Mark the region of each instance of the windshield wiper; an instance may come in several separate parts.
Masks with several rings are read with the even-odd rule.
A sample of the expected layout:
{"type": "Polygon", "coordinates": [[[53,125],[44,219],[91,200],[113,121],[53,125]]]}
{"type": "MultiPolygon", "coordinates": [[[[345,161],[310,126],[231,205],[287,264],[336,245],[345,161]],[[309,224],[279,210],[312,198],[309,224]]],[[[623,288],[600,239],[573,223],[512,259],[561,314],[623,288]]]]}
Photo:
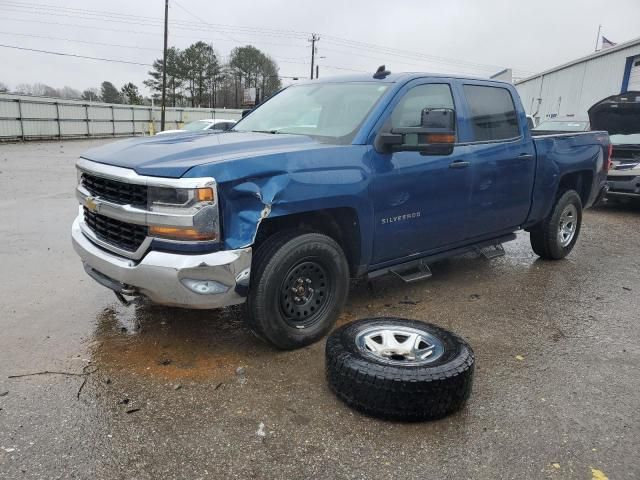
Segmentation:
{"type": "Polygon", "coordinates": [[[274,129],[275,130],[251,130],[251,132],[260,133],[272,134],[276,134],[280,133],[279,131],[274,129]]]}

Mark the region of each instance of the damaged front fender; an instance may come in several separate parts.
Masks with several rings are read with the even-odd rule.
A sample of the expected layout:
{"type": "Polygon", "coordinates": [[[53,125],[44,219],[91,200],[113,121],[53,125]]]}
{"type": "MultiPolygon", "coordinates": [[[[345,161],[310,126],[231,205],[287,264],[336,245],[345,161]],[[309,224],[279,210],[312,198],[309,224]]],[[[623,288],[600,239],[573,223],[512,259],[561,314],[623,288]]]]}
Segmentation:
{"type": "Polygon", "coordinates": [[[363,214],[358,217],[367,217],[364,212],[368,210],[366,196],[366,177],[360,169],[344,169],[285,173],[265,178],[248,180],[222,188],[221,199],[223,206],[223,226],[226,247],[230,249],[243,248],[253,245],[261,223],[266,219],[336,208],[350,207],[363,214]]]}

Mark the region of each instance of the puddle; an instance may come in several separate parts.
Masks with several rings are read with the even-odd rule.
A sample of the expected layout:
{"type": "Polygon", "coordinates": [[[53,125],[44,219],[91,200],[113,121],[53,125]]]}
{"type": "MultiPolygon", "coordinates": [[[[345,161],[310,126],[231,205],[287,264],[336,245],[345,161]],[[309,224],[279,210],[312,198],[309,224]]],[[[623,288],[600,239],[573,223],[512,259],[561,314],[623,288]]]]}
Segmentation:
{"type": "Polygon", "coordinates": [[[264,345],[243,326],[242,309],[237,307],[211,311],[186,310],[157,306],[143,301],[128,307],[115,304],[107,307],[97,315],[97,328],[92,345],[94,361],[104,374],[132,375],[157,378],[164,381],[183,380],[223,380],[235,374],[236,367],[253,363],[259,358],[273,353],[268,346],[264,345]]]}

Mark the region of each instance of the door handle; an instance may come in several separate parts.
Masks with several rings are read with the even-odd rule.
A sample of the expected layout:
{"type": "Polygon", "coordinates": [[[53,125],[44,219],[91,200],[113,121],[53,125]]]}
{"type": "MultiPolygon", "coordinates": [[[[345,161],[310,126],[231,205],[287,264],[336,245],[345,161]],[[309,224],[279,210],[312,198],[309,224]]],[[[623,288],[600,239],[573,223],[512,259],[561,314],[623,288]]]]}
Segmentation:
{"type": "Polygon", "coordinates": [[[533,155],[532,154],[528,154],[524,153],[518,156],[518,159],[525,160],[531,160],[533,159],[533,155]]]}
{"type": "Polygon", "coordinates": [[[449,164],[449,168],[452,168],[459,169],[468,167],[470,164],[470,162],[458,160],[449,164]]]}

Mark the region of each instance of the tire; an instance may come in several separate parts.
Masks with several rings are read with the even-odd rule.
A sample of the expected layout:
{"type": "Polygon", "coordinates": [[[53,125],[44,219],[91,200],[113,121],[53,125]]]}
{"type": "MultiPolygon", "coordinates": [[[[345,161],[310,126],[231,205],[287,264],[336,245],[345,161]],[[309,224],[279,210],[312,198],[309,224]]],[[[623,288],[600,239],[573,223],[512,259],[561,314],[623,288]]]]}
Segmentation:
{"type": "Polygon", "coordinates": [[[558,260],[567,256],[575,246],[581,229],[582,213],[582,202],[577,192],[573,190],[566,190],[557,200],[549,216],[530,230],[530,241],[533,251],[542,258],[552,260],[558,260]],[[567,229],[570,223],[574,226],[570,239],[564,236],[569,234],[567,229]],[[564,235],[561,240],[561,229],[564,235]]]}
{"type": "Polygon", "coordinates": [[[321,339],[332,329],[346,301],[349,287],[349,269],[344,252],[333,239],[323,234],[298,230],[290,230],[277,233],[266,239],[258,249],[252,262],[251,283],[247,304],[247,325],[256,335],[279,349],[290,350],[303,347],[321,339]]]}
{"type": "Polygon", "coordinates": [[[471,395],[474,367],[474,355],[470,346],[458,336],[434,325],[413,320],[381,317],[353,322],[334,331],[326,342],[326,373],[330,388],[339,398],[358,411],[379,418],[406,421],[418,421],[439,419],[460,409],[471,395]],[[375,336],[380,329],[408,335],[417,332],[434,342],[435,348],[427,361],[413,362],[398,355],[387,358],[374,353],[366,345],[367,337],[375,336]]]}

